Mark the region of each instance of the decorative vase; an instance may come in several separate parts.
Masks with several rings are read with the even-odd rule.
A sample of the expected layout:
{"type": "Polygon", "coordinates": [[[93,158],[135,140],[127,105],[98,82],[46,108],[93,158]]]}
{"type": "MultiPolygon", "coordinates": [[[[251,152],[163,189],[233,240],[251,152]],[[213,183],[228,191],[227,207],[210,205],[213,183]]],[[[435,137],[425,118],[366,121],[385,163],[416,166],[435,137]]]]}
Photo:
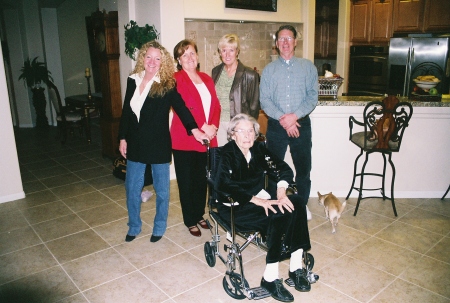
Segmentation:
{"type": "Polygon", "coordinates": [[[32,100],[33,98],[33,105],[35,109],[36,115],[36,127],[40,128],[47,127],[48,127],[48,120],[46,116],[46,100],[44,92],[44,88],[40,87],[41,88],[35,88],[31,89],[31,90],[33,94],[32,100]]]}

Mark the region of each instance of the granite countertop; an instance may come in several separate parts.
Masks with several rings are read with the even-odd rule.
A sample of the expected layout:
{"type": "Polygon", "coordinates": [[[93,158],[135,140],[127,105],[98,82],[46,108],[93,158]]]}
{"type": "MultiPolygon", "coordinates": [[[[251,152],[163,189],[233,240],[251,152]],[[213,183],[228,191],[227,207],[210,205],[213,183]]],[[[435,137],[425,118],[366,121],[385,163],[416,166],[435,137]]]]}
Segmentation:
{"type": "MultiPolygon", "coordinates": [[[[365,106],[368,102],[380,100],[381,101],[385,98],[383,97],[361,96],[341,96],[334,100],[333,97],[327,97],[319,96],[318,106],[365,106]]],[[[399,97],[399,101],[405,101],[410,102],[413,107],[450,107],[450,102],[444,102],[416,101],[410,100],[406,97],[399,97]]]]}

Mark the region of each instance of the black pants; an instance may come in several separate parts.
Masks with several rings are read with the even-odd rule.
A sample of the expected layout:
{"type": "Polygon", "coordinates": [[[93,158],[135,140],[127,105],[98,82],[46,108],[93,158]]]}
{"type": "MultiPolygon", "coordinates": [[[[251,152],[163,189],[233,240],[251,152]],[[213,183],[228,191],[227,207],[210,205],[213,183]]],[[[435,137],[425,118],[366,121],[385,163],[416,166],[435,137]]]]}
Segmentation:
{"type": "Polygon", "coordinates": [[[187,151],[173,150],[175,169],[179,192],[180,201],[182,209],[184,224],[188,227],[196,225],[198,221],[202,220],[205,212],[207,186],[206,175],[206,152],[187,151]]]}
{"type": "MultiPolygon", "coordinates": [[[[301,203],[302,199],[297,195],[290,195],[289,198],[294,206],[294,211],[291,213],[285,210],[283,215],[276,205],[277,214],[270,211],[267,217],[265,213],[264,208],[253,203],[249,202],[243,205],[235,207],[235,224],[237,229],[241,231],[258,231],[265,235],[268,248],[268,252],[266,258],[266,263],[272,263],[279,262],[289,257],[290,253],[299,249],[308,250],[311,248],[309,234],[306,211],[306,201],[301,203]],[[283,245],[289,249],[289,254],[284,254],[282,249],[283,245]]],[[[218,210],[221,217],[228,222],[230,222],[230,208],[219,203],[218,210]]]]}

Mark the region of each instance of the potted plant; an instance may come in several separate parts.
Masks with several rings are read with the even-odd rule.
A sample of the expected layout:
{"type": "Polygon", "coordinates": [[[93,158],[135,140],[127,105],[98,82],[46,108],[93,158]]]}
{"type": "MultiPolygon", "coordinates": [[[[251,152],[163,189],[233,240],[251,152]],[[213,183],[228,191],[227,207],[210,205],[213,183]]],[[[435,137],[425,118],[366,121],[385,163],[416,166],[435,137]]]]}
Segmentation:
{"type": "Polygon", "coordinates": [[[33,94],[33,106],[35,107],[36,115],[36,127],[44,127],[48,126],[48,121],[46,115],[46,101],[44,93],[44,89],[45,88],[41,87],[42,83],[47,83],[49,80],[52,81],[51,72],[47,68],[44,62],[37,61],[38,57],[36,57],[32,60],[26,59],[20,73],[19,80],[24,80],[24,85],[29,87],[33,94]]]}
{"type": "Polygon", "coordinates": [[[131,59],[135,60],[135,52],[140,49],[142,45],[148,42],[159,38],[159,34],[154,26],[150,26],[147,24],[143,27],[138,26],[135,21],[131,20],[128,24],[124,26],[125,30],[125,52],[131,59]]]}

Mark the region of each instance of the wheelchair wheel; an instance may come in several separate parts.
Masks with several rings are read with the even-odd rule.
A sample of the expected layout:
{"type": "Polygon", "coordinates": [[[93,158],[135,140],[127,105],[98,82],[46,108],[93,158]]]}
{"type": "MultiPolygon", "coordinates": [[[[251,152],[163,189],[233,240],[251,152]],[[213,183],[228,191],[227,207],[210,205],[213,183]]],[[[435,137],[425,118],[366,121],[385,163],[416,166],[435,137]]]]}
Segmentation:
{"type": "MultiPolygon", "coordinates": [[[[245,294],[242,292],[241,285],[242,279],[240,275],[234,272],[233,272],[229,274],[230,282],[231,280],[231,285],[228,284],[228,283],[226,275],[223,279],[223,286],[226,293],[233,298],[239,300],[246,298],[245,294]]],[[[247,280],[244,280],[244,283],[245,287],[249,287],[247,280]]]]}
{"type": "Polygon", "coordinates": [[[216,259],[214,247],[212,247],[210,242],[205,242],[204,247],[204,253],[207,264],[211,267],[214,267],[216,263],[216,259]]]}
{"type": "Polygon", "coordinates": [[[313,269],[314,265],[314,257],[311,255],[313,254],[307,253],[307,257],[306,260],[303,260],[307,270],[311,271],[313,269]]]}

